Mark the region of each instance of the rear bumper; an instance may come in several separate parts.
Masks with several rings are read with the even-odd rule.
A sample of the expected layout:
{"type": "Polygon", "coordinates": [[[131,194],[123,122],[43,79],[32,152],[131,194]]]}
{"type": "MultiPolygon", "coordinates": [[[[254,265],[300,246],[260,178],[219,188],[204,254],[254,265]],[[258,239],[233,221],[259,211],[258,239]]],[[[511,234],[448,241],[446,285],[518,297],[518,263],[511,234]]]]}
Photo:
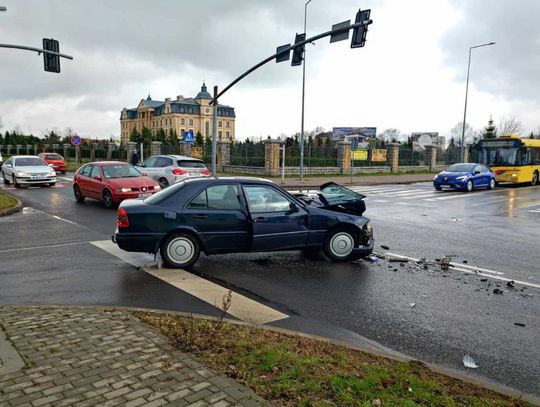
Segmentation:
{"type": "Polygon", "coordinates": [[[125,233],[119,233],[117,230],[116,233],[111,236],[111,240],[118,245],[120,249],[131,252],[156,253],[158,248],[159,242],[161,241],[162,235],[139,234],[125,233]]]}

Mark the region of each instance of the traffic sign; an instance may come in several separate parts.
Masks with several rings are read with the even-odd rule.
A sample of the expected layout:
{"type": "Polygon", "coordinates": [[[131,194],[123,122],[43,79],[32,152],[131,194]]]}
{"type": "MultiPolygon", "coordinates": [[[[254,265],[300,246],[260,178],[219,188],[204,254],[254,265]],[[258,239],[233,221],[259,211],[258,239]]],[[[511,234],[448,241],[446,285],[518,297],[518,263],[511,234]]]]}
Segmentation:
{"type": "Polygon", "coordinates": [[[189,131],[184,131],[184,142],[187,143],[193,143],[195,138],[194,139],[194,134],[193,130],[187,130],[189,131]]]}
{"type": "Polygon", "coordinates": [[[72,136],[70,140],[72,145],[77,146],[81,144],[82,140],[81,136],[75,135],[73,136],[72,136]]]}

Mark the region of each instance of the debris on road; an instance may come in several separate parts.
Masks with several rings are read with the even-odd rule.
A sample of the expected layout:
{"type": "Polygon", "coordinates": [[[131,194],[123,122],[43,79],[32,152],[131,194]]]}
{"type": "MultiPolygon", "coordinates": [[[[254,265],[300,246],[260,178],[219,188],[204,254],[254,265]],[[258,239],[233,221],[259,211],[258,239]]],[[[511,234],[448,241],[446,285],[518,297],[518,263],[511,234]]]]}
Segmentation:
{"type": "Polygon", "coordinates": [[[385,250],[389,250],[390,249],[389,246],[383,245],[381,245],[381,248],[385,250]]]}
{"type": "Polygon", "coordinates": [[[441,269],[446,270],[448,270],[450,265],[450,257],[444,257],[441,261],[441,269]]]}
{"type": "Polygon", "coordinates": [[[487,278],[483,278],[479,280],[482,282],[485,282],[489,280],[487,278]]]}
{"type": "Polygon", "coordinates": [[[514,325],[517,326],[524,327],[527,326],[523,323],[515,322],[514,325]]]}
{"type": "Polygon", "coordinates": [[[505,292],[497,288],[496,287],[493,291],[493,294],[497,294],[501,295],[505,292]]]}
{"type": "Polygon", "coordinates": [[[511,288],[515,288],[515,283],[512,279],[511,281],[508,281],[506,285],[507,287],[511,288]]]}
{"type": "Polygon", "coordinates": [[[467,260],[463,260],[462,262],[463,264],[467,264],[469,262],[467,260]]]}
{"type": "Polygon", "coordinates": [[[454,221],[459,222],[463,219],[455,217],[454,217],[450,218],[454,221]]]}
{"type": "Polygon", "coordinates": [[[465,367],[470,368],[478,368],[478,366],[475,361],[471,356],[467,355],[466,354],[463,358],[463,363],[465,367]]]}
{"type": "Polygon", "coordinates": [[[416,303],[412,302],[413,303],[409,303],[409,307],[412,308],[414,308],[416,305],[416,303]]]}
{"type": "Polygon", "coordinates": [[[404,258],[390,257],[388,259],[389,262],[393,262],[408,263],[409,260],[404,258]]]}

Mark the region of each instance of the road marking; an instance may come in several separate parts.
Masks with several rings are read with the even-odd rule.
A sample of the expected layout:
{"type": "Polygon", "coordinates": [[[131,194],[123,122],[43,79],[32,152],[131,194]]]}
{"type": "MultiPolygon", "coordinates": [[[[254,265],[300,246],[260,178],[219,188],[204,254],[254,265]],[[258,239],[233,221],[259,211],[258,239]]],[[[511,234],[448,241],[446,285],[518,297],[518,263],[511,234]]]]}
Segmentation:
{"type": "Polygon", "coordinates": [[[35,246],[19,248],[8,249],[0,250],[0,254],[21,251],[36,250],[43,249],[47,249],[51,248],[62,247],[87,244],[92,242],[85,241],[83,242],[74,242],[66,243],[54,244],[38,246],[35,246]]]}
{"type": "Polygon", "coordinates": [[[73,181],[73,178],[65,177],[57,177],[57,179],[59,179],[71,182],[73,181]]]}
{"type": "MultiPolygon", "coordinates": [[[[528,282],[517,280],[511,278],[501,277],[505,273],[492,270],[461,264],[457,264],[450,262],[450,269],[476,275],[507,282],[513,281],[517,284],[523,285],[528,287],[540,289],[540,284],[536,284],[528,282]]],[[[410,261],[418,262],[421,260],[415,258],[399,254],[386,252],[385,256],[393,257],[401,259],[406,259],[410,261]]]]}
{"type": "MultiPolygon", "coordinates": [[[[115,256],[136,267],[142,267],[144,271],[179,289],[192,295],[211,305],[220,308],[222,303],[223,297],[227,295],[230,289],[228,289],[181,269],[174,269],[160,268],[156,261],[148,261],[153,257],[147,254],[126,252],[122,250],[110,240],[90,242],[95,246],[115,256]]],[[[289,316],[265,305],[246,297],[231,290],[232,296],[232,300],[228,313],[244,321],[257,324],[265,324],[290,317],[289,316]]]]}

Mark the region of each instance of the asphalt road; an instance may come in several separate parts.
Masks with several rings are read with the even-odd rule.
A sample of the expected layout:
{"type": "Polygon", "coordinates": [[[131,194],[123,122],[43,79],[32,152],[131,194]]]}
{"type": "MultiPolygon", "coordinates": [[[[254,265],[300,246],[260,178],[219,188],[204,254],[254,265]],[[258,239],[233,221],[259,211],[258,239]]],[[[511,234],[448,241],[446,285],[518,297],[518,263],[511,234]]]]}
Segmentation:
{"type": "MultiPolygon", "coordinates": [[[[485,377],[535,395],[540,395],[540,355],[539,338],[540,284],[540,187],[506,187],[470,193],[436,193],[429,184],[353,187],[367,196],[367,215],[373,222],[377,240],[377,251],[427,259],[428,269],[414,262],[364,261],[346,264],[334,264],[322,259],[307,259],[297,252],[286,253],[202,256],[192,272],[291,316],[270,324],[335,337],[353,342],[365,337],[416,358],[463,371],[462,358],[469,353],[480,367],[467,373],[485,377]],[[443,272],[435,260],[450,254],[458,268],[443,272]],[[501,277],[521,281],[511,289],[501,277]],[[481,276],[475,273],[472,267],[480,267],[481,276]],[[504,294],[494,294],[493,289],[501,290],[504,294]]],[[[75,203],[68,183],[52,188],[10,190],[34,210],[0,220],[0,303],[67,303],[141,306],[217,315],[215,307],[138,269],[88,243],[107,239],[114,230],[115,213],[96,202],[75,203]]]]}

